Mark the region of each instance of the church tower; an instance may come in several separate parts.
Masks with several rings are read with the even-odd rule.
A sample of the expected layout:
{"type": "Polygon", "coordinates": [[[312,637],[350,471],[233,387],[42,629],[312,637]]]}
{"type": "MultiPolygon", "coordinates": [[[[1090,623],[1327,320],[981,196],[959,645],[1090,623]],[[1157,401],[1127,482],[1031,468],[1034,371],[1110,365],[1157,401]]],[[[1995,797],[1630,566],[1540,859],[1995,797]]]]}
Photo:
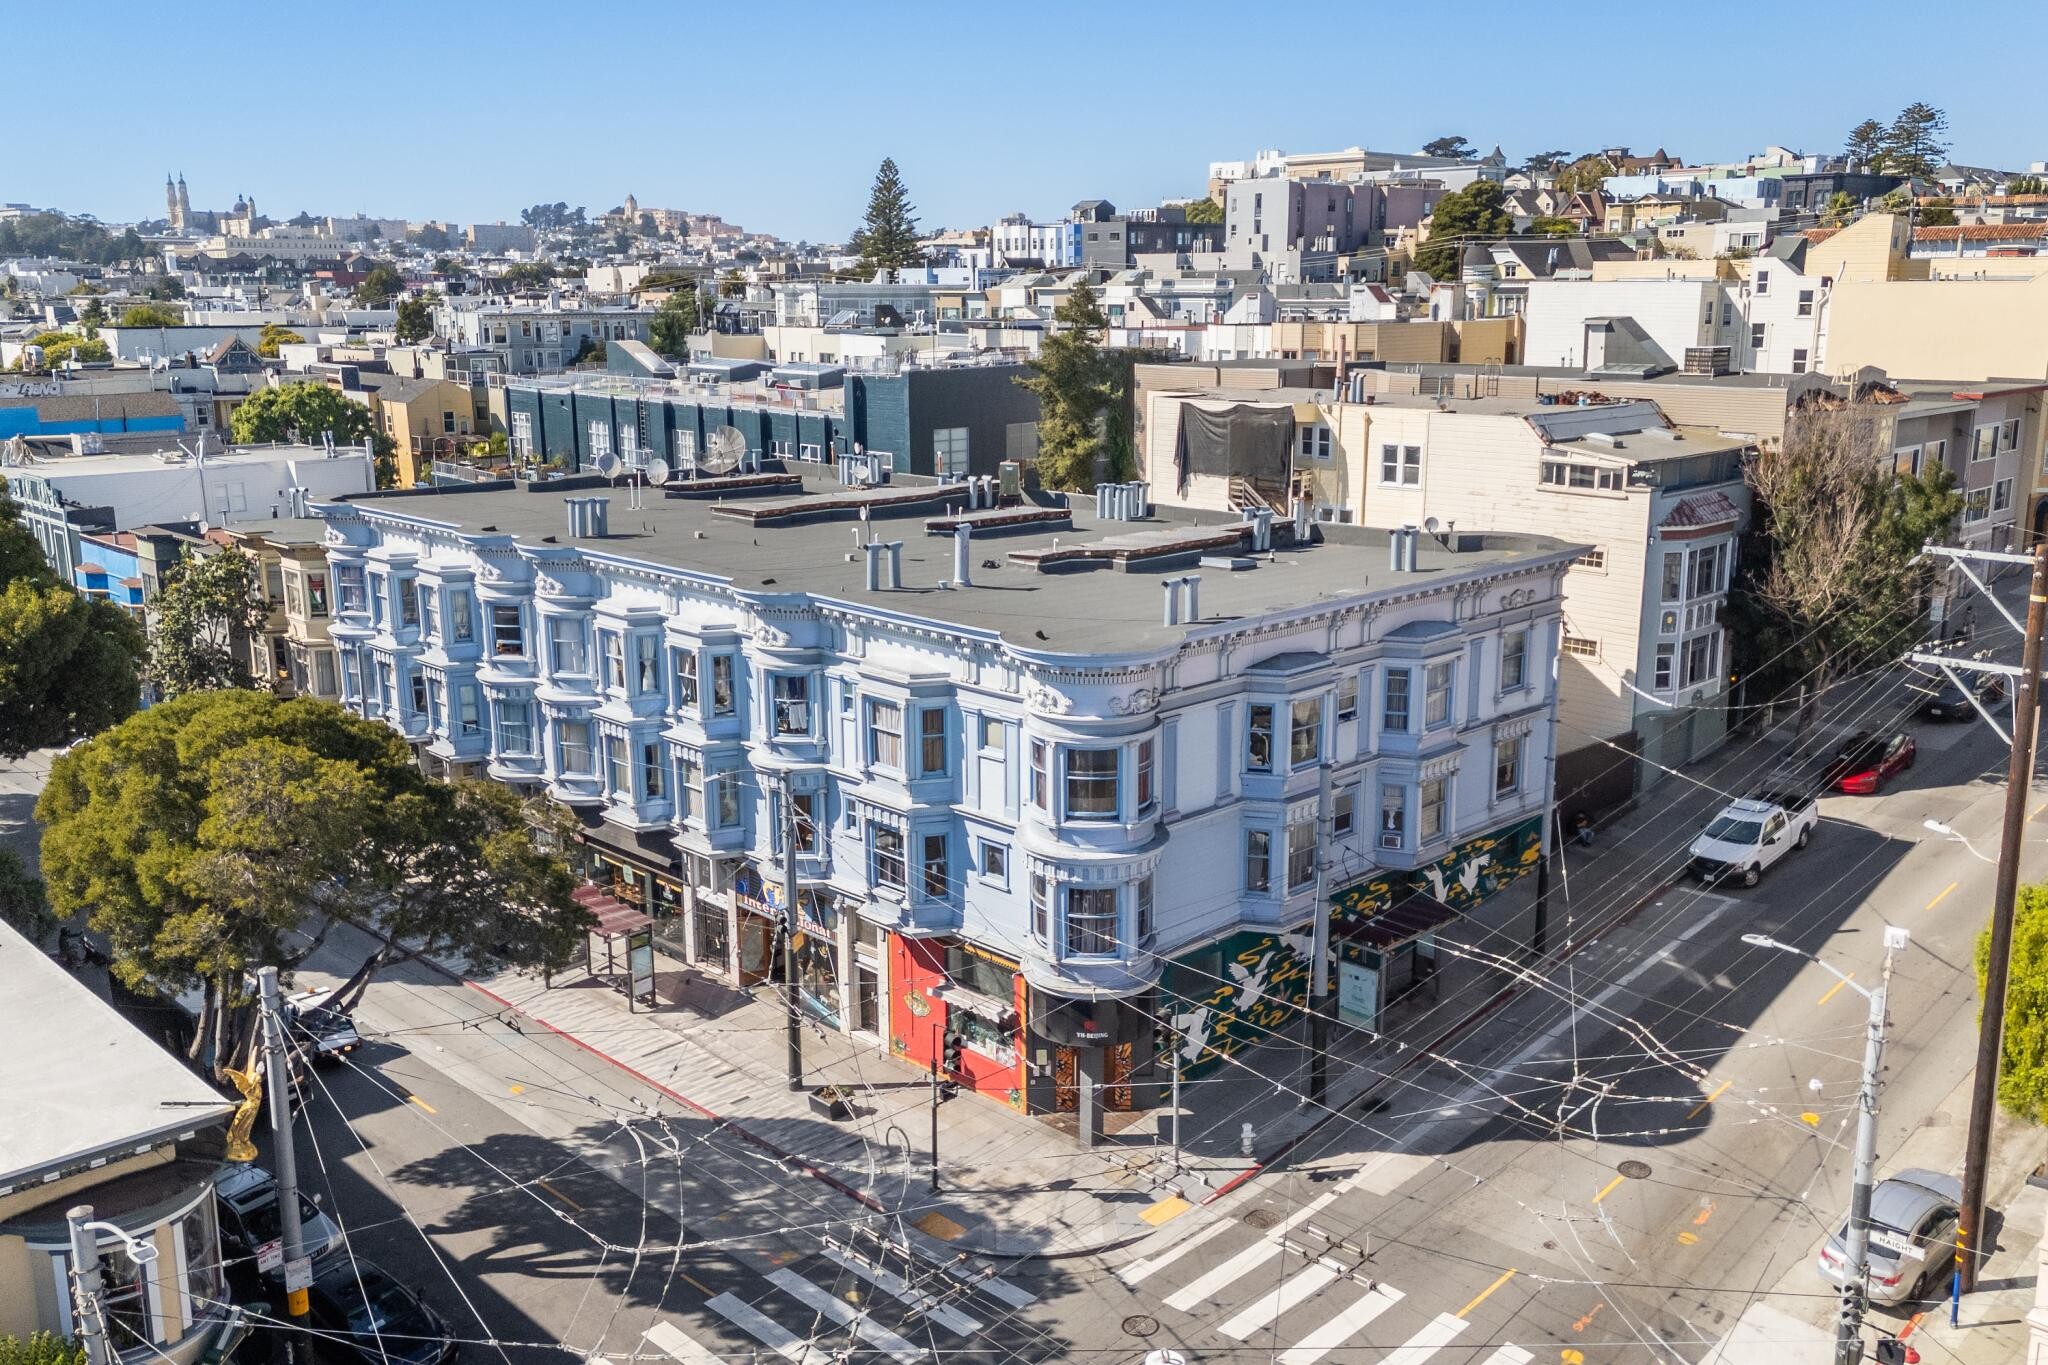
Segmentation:
{"type": "Polygon", "coordinates": [[[169,227],[174,230],[178,227],[178,216],[176,187],[171,175],[167,171],[165,188],[166,194],[166,220],[169,227]]]}
{"type": "Polygon", "coordinates": [[[180,171],[177,181],[175,225],[181,231],[187,229],[190,213],[189,196],[185,180],[180,171]]]}

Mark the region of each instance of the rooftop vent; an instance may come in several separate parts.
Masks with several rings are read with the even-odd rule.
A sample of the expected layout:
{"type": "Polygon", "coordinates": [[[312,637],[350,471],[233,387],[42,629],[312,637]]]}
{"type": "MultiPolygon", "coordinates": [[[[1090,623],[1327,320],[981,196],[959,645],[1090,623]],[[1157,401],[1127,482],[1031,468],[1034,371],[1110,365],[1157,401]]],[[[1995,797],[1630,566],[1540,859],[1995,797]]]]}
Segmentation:
{"type": "Polygon", "coordinates": [[[572,537],[583,538],[605,537],[608,533],[608,497],[570,497],[565,499],[568,531],[572,537]]]}

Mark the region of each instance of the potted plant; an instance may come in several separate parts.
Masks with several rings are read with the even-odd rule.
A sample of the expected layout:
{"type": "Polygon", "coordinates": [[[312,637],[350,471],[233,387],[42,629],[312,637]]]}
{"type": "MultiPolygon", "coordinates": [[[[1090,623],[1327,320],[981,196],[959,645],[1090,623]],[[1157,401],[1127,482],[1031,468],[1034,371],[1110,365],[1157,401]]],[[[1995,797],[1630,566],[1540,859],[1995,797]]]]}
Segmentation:
{"type": "Polygon", "coordinates": [[[831,1121],[843,1121],[852,1117],[851,1094],[843,1088],[835,1085],[825,1085],[810,1091],[808,1096],[810,1107],[831,1121]]]}

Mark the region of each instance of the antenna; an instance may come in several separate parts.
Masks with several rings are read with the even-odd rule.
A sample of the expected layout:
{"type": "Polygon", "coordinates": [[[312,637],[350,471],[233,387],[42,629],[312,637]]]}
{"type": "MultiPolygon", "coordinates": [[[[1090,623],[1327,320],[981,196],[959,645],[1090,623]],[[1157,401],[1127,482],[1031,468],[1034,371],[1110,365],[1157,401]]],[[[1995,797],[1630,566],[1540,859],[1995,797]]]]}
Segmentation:
{"type": "Polygon", "coordinates": [[[1440,524],[1437,518],[1433,516],[1425,517],[1424,528],[1426,532],[1433,536],[1437,534],[1439,530],[1440,524]]]}
{"type": "Polygon", "coordinates": [[[616,475],[620,467],[620,461],[616,455],[607,450],[597,455],[594,461],[594,466],[600,474],[609,479],[616,475]]]}
{"type": "Polygon", "coordinates": [[[729,473],[736,469],[747,449],[745,436],[735,428],[724,427],[712,432],[706,444],[705,472],[714,475],[729,473]]]}
{"type": "Polygon", "coordinates": [[[645,471],[648,482],[653,485],[658,486],[664,485],[670,477],[671,473],[670,467],[666,459],[656,458],[648,463],[645,471]]]}

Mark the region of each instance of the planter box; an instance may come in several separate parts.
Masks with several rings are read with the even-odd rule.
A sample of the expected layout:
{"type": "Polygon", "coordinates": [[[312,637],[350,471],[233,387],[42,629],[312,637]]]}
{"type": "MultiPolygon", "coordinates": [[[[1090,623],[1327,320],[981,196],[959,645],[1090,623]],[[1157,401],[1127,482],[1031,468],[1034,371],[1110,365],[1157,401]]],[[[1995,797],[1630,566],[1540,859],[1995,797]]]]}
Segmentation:
{"type": "Polygon", "coordinates": [[[827,1098],[814,1091],[807,1095],[808,1104],[813,1111],[831,1121],[844,1121],[852,1118],[852,1111],[848,1102],[842,1098],[827,1098]]]}

